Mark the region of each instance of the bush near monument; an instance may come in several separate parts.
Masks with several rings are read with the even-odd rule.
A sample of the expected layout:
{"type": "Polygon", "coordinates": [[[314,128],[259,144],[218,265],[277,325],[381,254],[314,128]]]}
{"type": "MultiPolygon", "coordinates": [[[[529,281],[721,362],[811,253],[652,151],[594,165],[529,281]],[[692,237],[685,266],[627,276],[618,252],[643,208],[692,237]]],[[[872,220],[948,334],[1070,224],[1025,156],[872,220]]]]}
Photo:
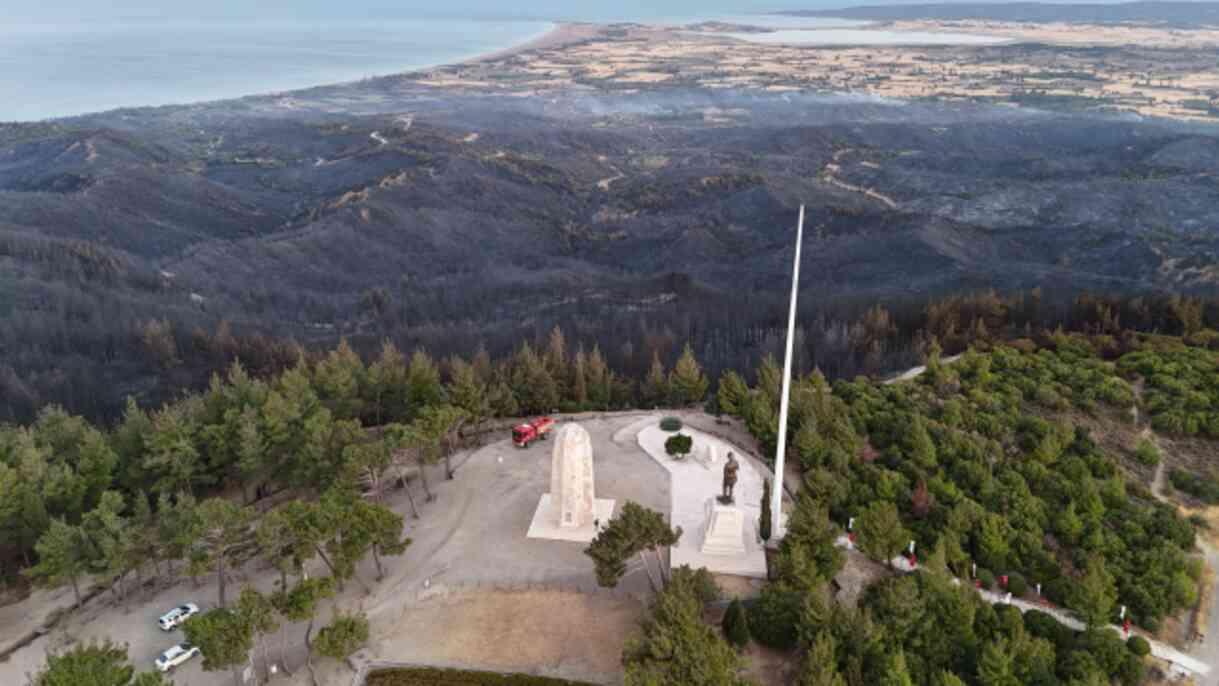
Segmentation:
{"type": "Polygon", "coordinates": [[[661,429],[667,432],[675,432],[680,431],[683,426],[682,421],[676,417],[666,417],[661,420],[659,425],[661,429]]]}
{"type": "Polygon", "coordinates": [[[676,459],[683,459],[690,453],[693,443],[692,437],[684,434],[677,434],[667,439],[665,443],[665,449],[668,454],[676,459]]]}
{"type": "Polygon", "coordinates": [[[804,603],[805,593],[784,585],[770,584],[763,588],[760,596],[748,609],[747,615],[752,637],[760,643],[778,650],[790,650],[796,647],[799,639],[798,628],[804,603]]]}
{"type": "Polygon", "coordinates": [[[769,480],[764,480],[759,523],[759,535],[763,541],[769,541],[772,535],[772,518],[770,501],[771,499],[771,488],[769,480]]]}
{"type": "Polygon", "coordinates": [[[730,644],[739,649],[743,648],[749,643],[750,633],[747,616],[744,607],[739,599],[734,599],[727,609],[722,622],[722,628],[726,639],[730,644]]]}

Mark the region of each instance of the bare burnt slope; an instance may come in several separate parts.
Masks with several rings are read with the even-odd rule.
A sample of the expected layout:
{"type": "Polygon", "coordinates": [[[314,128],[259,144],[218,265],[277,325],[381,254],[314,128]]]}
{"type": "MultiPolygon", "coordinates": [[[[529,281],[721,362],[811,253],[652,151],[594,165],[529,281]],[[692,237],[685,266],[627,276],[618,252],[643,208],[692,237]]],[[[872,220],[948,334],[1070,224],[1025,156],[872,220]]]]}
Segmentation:
{"type": "Polygon", "coordinates": [[[0,312],[6,320],[0,394],[84,404],[85,399],[55,395],[88,382],[103,359],[110,379],[95,402],[99,411],[112,410],[126,393],[153,398],[166,381],[150,361],[124,353],[122,343],[153,319],[170,321],[181,338],[226,319],[235,329],[328,344],[341,335],[467,350],[480,341],[501,345],[558,320],[577,321],[582,337],[616,347],[643,322],[681,317],[690,330],[768,322],[787,276],[795,209],[807,203],[812,238],[805,254],[805,302],[809,307],[898,297],[921,298],[977,287],[1214,292],[1219,274],[1219,144],[1210,129],[973,108],[773,96],[675,93],[553,99],[450,97],[425,91],[379,104],[376,111],[351,116],[305,107],[282,113],[261,103],[144,110],[0,130],[0,312]]]}

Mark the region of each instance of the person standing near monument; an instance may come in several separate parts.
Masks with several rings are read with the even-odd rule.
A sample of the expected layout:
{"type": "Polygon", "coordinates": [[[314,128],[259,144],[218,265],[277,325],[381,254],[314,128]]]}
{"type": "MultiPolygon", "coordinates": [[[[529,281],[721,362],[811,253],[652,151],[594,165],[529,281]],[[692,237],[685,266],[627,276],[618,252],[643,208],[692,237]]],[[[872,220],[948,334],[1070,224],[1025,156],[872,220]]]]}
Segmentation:
{"type": "Polygon", "coordinates": [[[738,477],[739,464],[735,458],[733,452],[728,451],[728,459],[724,466],[723,471],[722,493],[720,501],[725,504],[731,504],[734,500],[733,493],[738,477]]]}

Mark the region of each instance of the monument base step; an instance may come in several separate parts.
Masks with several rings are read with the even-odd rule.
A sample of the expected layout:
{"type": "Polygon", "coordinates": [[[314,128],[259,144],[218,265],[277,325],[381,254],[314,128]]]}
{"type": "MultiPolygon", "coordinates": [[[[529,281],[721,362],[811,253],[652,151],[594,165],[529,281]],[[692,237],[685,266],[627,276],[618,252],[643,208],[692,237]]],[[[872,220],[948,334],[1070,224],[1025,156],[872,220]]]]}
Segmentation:
{"type": "MultiPolygon", "coordinates": [[[[588,543],[597,535],[597,528],[591,523],[581,527],[563,527],[559,525],[560,509],[557,501],[548,493],[542,495],[540,499],[527,534],[528,538],[570,541],[588,543]]],[[[607,525],[614,513],[615,501],[611,499],[594,499],[594,518],[603,526],[607,525]]]]}

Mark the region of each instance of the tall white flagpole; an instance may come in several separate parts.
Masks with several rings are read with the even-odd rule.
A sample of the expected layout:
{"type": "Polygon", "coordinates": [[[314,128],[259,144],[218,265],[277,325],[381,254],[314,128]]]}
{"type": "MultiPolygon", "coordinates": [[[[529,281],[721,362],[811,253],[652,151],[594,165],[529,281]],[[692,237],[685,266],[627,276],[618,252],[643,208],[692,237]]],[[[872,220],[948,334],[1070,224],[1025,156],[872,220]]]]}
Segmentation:
{"type": "Polygon", "coordinates": [[[796,320],[800,265],[805,208],[803,203],[800,208],[795,252],[784,364],[780,406],[777,449],[775,463],[774,481],[771,491],[772,501],[771,506],[772,522],[777,531],[782,523],[782,503],[785,455],[787,439],[787,431],[794,338],[796,320]]]}

